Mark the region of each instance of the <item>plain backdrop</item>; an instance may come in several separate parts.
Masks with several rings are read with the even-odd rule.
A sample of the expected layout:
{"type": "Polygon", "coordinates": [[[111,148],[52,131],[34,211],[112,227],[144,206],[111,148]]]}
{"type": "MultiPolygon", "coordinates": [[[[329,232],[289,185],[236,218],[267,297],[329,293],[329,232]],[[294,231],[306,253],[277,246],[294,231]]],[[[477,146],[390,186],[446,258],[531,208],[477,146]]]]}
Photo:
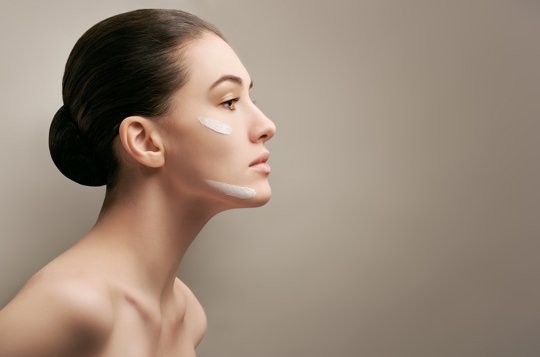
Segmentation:
{"type": "Polygon", "coordinates": [[[193,244],[178,273],[204,305],[209,321],[208,333],[198,350],[198,356],[241,357],[309,356],[423,357],[540,356],[540,2],[531,0],[463,0],[453,1],[403,0],[321,1],[250,0],[104,1],[91,0],[3,1],[0,16],[0,164],[0,306],[5,305],[32,274],[76,241],[94,224],[105,190],[80,186],[62,177],[49,158],[47,142],[49,123],[61,104],[61,80],[68,53],[85,30],[102,19],[124,11],[150,7],[179,8],[196,14],[220,27],[254,79],[254,98],[279,129],[270,142],[273,196],[268,205],[258,209],[229,211],[213,218],[193,244]]]}

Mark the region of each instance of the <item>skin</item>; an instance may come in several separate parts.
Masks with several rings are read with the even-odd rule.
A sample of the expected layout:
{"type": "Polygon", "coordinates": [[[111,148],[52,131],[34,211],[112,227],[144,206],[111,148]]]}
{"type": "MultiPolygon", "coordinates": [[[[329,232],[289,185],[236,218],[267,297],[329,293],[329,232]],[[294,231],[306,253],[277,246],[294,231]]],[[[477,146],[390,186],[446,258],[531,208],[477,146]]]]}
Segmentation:
{"type": "Polygon", "coordinates": [[[8,305],[0,311],[0,356],[33,356],[149,356],[195,356],[195,349],[203,337],[206,327],[206,317],[202,307],[189,288],[175,276],[187,248],[211,217],[227,209],[262,206],[272,196],[267,173],[249,165],[266,151],[264,144],[275,134],[275,125],[250,101],[249,74],[230,46],[217,36],[208,33],[188,44],[185,54],[190,72],[188,82],[172,96],[170,110],[161,118],[127,117],[122,122],[114,146],[120,165],[118,183],[113,190],[108,191],[96,224],[82,239],[35,274],[8,305]],[[228,196],[206,184],[208,179],[256,189],[256,196],[246,200],[228,196]],[[231,135],[221,135],[199,124],[198,116],[206,116],[222,121],[232,128],[231,135]],[[230,74],[242,78],[242,86],[229,79],[208,92],[209,87],[222,76],[230,74]]]}

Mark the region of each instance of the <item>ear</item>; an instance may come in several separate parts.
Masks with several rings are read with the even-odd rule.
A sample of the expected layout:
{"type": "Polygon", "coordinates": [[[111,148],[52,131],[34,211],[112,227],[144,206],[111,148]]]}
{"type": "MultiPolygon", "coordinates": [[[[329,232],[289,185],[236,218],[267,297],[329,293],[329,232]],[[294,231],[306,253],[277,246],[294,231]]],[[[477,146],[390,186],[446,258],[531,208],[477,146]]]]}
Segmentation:
{"type": "Polygon", "coordinates": [[[124,119],[121,123],[119,129],[119,137],[124,150],[135,160],[142,165],[153,168],[157,168],[163,166],[165,160],[164,149],[161,137],[154,122],[143,117],[137,116],[131,116],[124,119]]]}

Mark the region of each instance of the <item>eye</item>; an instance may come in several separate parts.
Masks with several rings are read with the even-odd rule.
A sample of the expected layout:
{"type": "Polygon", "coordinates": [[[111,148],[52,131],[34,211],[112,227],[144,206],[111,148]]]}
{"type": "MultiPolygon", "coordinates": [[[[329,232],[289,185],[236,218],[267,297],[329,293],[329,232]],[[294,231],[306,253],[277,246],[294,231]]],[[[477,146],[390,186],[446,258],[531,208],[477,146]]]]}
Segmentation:
{"type": "Polygon", "coordinates": [[[222,105],[226,107],[230,110],[233,111],[236,109],[235,104],[241,99],[239,98],[233,98],[235,99],[231,99],[223,102],[219,105],[222,105]]]}

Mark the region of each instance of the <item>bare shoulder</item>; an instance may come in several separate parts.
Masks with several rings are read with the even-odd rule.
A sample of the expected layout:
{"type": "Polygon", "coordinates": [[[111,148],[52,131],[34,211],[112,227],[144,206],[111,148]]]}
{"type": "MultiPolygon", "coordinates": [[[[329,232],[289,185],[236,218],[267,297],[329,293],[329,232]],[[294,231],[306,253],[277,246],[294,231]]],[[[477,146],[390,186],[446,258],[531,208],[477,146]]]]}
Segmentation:
{"type": "Polygon", "coordinates": [[[17,295],[5,308],[0,311],[0,356],[59,356],[78,355],[82,356],[94,354],[107,339],[112,329],[114,321],[114,305],[109,292],[105,284],[93,279],[66,275],[60,276],[53,274],[39,273],[30,279],[17,295]]]}
{"type": "Polygon", "coordinates": [[[198,310],[203,310],[202,306],[195,295],[187,285],[178,278],[175,279],[176,288],[179,292],[180,297],[185,300],[185,302],[190,308],[198,310]]]}
{"type": "Polygon", "coordinates": [[[186,309],[186,315],[185,315],[187,327],[192,333],[195,340],[194,342],[196,347],[200,343],[207,329],[207,316],[202,306],[190,288],[178,278],[175,279],[176,287],[180,293],[181,298],[185,299],[186,309]]]}
{"type": "Polygon", "coordinates": [[[176,288],[184,294],[186,295],[186,298],[191,300],[196,298],[195,296],[189,287],[181,280],[180,280],[177,276],[175,280],[176,288]]]}

